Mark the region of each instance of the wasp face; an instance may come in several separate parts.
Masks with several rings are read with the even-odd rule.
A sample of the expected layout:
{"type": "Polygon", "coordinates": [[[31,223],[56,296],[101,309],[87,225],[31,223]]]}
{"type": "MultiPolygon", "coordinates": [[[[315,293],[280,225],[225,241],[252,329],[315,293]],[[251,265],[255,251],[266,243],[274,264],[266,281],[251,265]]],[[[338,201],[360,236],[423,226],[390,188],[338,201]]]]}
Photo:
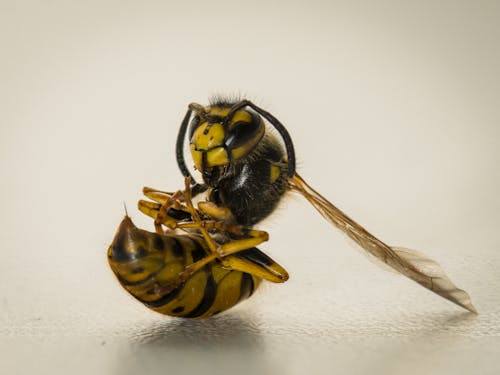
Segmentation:
{"type": "Polygon", "coordinates": [[[230,164],[246,157],[257,145],[264,135],[265,125],[261,117],[251,109],[240,109],[232,113],[230,107],[214,106],[202,107],[198,106],[190,127],[190,148],[195,168],[201,172],[206,183],[210,185],[216,184],[225,174],[230,164]]]}

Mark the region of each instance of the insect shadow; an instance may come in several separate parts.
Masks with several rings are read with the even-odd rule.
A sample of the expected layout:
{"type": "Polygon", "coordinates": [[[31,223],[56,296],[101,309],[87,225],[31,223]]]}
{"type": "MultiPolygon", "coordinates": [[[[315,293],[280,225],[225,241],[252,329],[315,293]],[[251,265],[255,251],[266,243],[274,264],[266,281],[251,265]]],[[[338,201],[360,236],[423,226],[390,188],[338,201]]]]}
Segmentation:
{"type": "Polygon", "coordinates": [[[224,349],[233,347],[258,348],[262,345],[262,339],[258,323],[253,319],[245,319],[241,314],[224,314],[207,320],[175,319],[158,322],[154,322],[148,327],[137,332],[133,337],[133,341],[134,345],[147,348],[148,347],[173,347],[178,348],[182,347],[189,348],[206,348],[208,343],[210,348],[215,349],[224,349]]]}
{"type": "Polygon", "coordinates": [[[201,321],[189,319],[171,319],[153,322],[148,327],[143,328],[132,334],[127,350],[117,357],[115,368],[115,373],[121,375],[143,373],[192,373],[205,372],[211,368],[222,374],[233,372],[236,367],[239,374],[273,374],[277,372],[276,364],[265,355],[266,347],[259,328],[259,322],[253,317],[248,317],[235,313],[229,313],[207,319],[201,321]],[[240,365],[245,362],[245,366],[240,365]]]}

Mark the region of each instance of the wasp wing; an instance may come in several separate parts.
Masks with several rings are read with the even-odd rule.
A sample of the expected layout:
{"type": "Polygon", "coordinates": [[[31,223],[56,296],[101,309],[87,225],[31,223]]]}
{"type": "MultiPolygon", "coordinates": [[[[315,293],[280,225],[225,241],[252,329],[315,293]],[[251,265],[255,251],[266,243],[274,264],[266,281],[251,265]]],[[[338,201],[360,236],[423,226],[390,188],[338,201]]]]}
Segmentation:
{"type": "Polygon", "coordinates": [[[336,207],[306,183],[299,175],[295,174],[293,178],[289,179],[289,188],[293,191],[300,193],[319,211],[321,215],[345,233],[350,238],[368,253],[397,271],[437,294],[472,312],[477,313],[467,292],[455,286],[445,273],[439,264],[417,251],[389,246],[374,236],[336,207]]]}

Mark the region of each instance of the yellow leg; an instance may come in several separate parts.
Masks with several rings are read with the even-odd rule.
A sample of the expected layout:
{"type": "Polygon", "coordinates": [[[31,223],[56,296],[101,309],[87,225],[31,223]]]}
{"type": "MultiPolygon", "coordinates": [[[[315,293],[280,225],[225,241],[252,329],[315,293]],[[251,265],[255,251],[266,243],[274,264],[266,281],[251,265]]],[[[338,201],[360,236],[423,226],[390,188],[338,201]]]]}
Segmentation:
{"type": "MultiPolygon", "coordinates": [[[[161,204],[149,201],[143,200],[138,200],[138,208],[141,212],[150,217],[154,219],[157,219],[160,210],[162,206],[161,204]]],[[[162,219],[161,217],[162,224],[166,226],[171,229],[175,229],[179,220],[170,216],[167,214],[162,219]]],[[[180,204],[180,201],[175,201],[169,208],[173,208],[179,211],[184,211],[188,216],[190,213],[184,205],[180,204]]],[[[168,210],[168,209],[166,210],[168,214],[168,210]]]]}
{"type": "MultiPolygon", "coordinates": [[[[227,223],[223,221],[203,220],[200,218],[200,212],[194,208],[191,198],[190,179],[186,177],[185,186],[184,199],[186,206],[182,205],[177,208],[184,209],[190,213],[193,221],[188,223],[179,223],[174,219],[167,215],[168,208],[172,207],[182,193],[178,192],[172,195],[165,194],[164,196],[155,195],[155,198],[164,202],[161,204],[140,200],[139,203],[139,209],[144,213],[154,218],[157,231],[161,230],[161,225],[163,224],[172,229],[183,229],[194,228],[199,229],[212,252],[217,252],[220,257],[224,257],[231,254],[254,247],[268,240],[269,236],[267,232],[263,231],[243,228],[237,225],[227,223]],[[244,236],[244,238],[238,239],[222,245],[217,245],[208,232],[210,230],[216,230],[225,231],[240,236],[244,236]]],[[[216,208],[219,212],[223,213],[223,209],[214,205],[210,209],[216,208]]],[[[147,196],[153,198],[149,190],[147,196]]],[[[154,191],[155,194],[162,192],[154,191]]],[[[201,213],[207,213],[206,210],[201,213]]]]}
{"type": "MultiPolygon", "coordinates": [[[[256,230],[243,230],[243,235],[249,235],[249,237],[236,240],[217,246],[207,231],[206,220],[205,222],[200,219],[199,214],[194,207],[191,200],[190,180],[186,177],[184,198],[188,209],[192,213],[193,223],[179,224],[179,227],[185,227],[198,228],[204,237],[212,253],[206,258],[215,256],[216,258],[221,260],[224,266],[230,269],[242,271],[253,275],[276,283],[280,283],[288,280],[288,273],[284,268],[263,253],[256,249],[250,254],[243,254],[240,256],[230,256],[233,254],[242,253],[268,240],[269,237],[267,232],[256,230]]],[[[218,224],[224,226],[225,230],[235,227],[223,222],[218,224]]],[[[240,231],[242,227],[237,226],[240,231]]]]}
{"type": "Polygon", "coordinates": [[[204,227],[200,218],[198,211],[194,207],[192,201],[191,187],[190,184],[191,178],[186,176],[185,181],[185,185],[184,198],[187,208],[191,215],[193,221],[196,225],[204,238],[209,248],[212,253],[216,253],[218,247],[214,240],[211,237],[208,232],[204,227]]]}
{"type": "Polygon", "coordinates": [[[155,220],[161,207],[161,204],[149,201],[143,200],[139,200],[138,203],[138,209],[143,213],[148,216],[149,216],[155,220]]]}
{"type": "MultiPolygon", "coordinates": [[[[282,283],[288,280],[289,277],[287,272],[284,268],[261,252],[261,257],[258,262],[251,258],[228,256],[222,260],[224,267],[233,270],[244,272],[263,279],[276,283],[282,283]],[[265,262],[262,262],[262,256],[264,256],[265,262]]],[[[170,293],[181,285],[193,275],[207,265],[218,258],[218,253],[213,253],[208,255],[196,262],[190,265],[185,267],[183,271],[168,285],[158,286],[155,292],[160,295],[164,295],[170,293]]]]}
{"type": "Polygon", "coordinates": [[[147,187],[143,187],[143,192],[146,197],[150,198],[153,202],[142,200],[138,201],[138,207],[140,211],[154,219],[154,223],[157,233],[163,234],[162,225],[166,226],[170,229],[176,229],[177,227],[178,220],[168,215],[168,211],[170,208],[174,208],[179,211],[183,211],[190,215],[186,206],[181,203],[184,198],[183,192],[179,191],[175,193],[168,193],[147,187]]]}
{"type": "MultiPolygon", "coordinates": [[[[201,225],[206,229],[210,231],[223,231],[240,236],[244,234],[244,230],[241,226],[220,221],[203,219],[201,221],[201,225]]],[[[138,200],[138,208],[142,213],[156,220],[162,204],[144,200],[138,200]]],[[[171,229],[183,229],[198,228],[200,227],[200,223],[190,222],[183,222],[181,223],[176,219],[168,215],[164,216],[166,217],[161,218],[162,224],[171,229]]],[[[191,215],[186,206],[182,205],[177,200],[171,207],[175,208],[176,210],[183,211],[188,214],[191,215]]]]}
{"type": "Polygon", "coordinates": [[[197,229],[201,226],[207,230],[212,231],[227,232],[236,235],[240,236],[244,234],[243,228],[239,226],[235,225],[230,225],[224,222],[211,220],[203,220],[199,223],[192,222],[182,223],[178,223],[176,228],[181,229],[190,229],[194,228],[197,229]]]}
{"type": "MultiPolygon", "coordinates": [[[[155,222],[159,221],[169,229],[174,229],[177,224],[177,220],[167,215],[162,218],[158,219],[158,215],[161,208],[160,204],[148,201],[143,200],[139,200],[138,205],[138,209],[143,213],[149,216],[155,220],[155,222]]],[[[162,231],[158,232],[156,229],[156,231],[161,234],[166,234],[162,231]]]]}
{"type": "Polygon", "coordinates": [[[234,217],[230,209],[223,207],[218,206],[212,202],[198,202],[198,209],[210,217],[221,221],[230,222],[234,222],[234,217]]]}
{"type": "Polygon", "coordinates": [[[199,223],[194,222],[177,224],[176,228],[181,229],[195,228],[198,229],[202,228],[206,230],[217,230],[229,232],[233,234],[248,235],[249,237],[238,239],[218,246],[216,251],[221,258],[235,253],[255,247],[268,240],[269,236],[267,232],[258,230],[242,230],[242,228],[238,226],[232,226],[225,223],[224,222],[204,220],[199,223]]]}
{"type": "Polygon", "coordinates": [[[186,266],[182,272],[178,274],[178,276],[167,285],[157,286],[155,292],[160,295],[164,295],[170,293],[191,277],[195,273],[200,270],[208,264],[216,259],[217,259],[217,254],[213,253],[201,259],[196,262],[186,266]]]}
{"type": "Polygon", "coordinates": [[[163,204],[167,202],[172,196],[175,193],[170,193],[161,191],[148,187],[143,187],[143,194],[150,199],[158,203],[163,204]]]}
{"type": "MultiPolygon", "coordinates": [[[[191,212],[188,207],[181,203],[185,200],[185,194],[180,195],[180,191],[174,193],[165,192],[149,187],[143,187],[143,194],[154,202],[142,200],[138,201],[138,207],[140,211],[158,221],[162,221],[162,224],[173,229],[176,219],[164,214],[171,207],[189,213],[191,212]],[[161,214],[158,213],[163,206],[164,208],[161,214]]],[[[203,215],[203,222],[205,227],[210,230],[224,230],[237,235],[242,234],[241,227],[233,223],[234,217],[228,208],[217,206],[214,202],[198,202],[198,215],[203,215]],[[212,220],[207,220],[208,217],[212,220]]],[[[186,228],[194,228],[198,226],[194,225],[185,225],[181,225],[186,228]]],[[[188,193],[192,194],[189,186],[188,193]]]]}
{"type": "MultiPolygon", "coordinates": [[[[245,233],[249,235],[249,237],[235,240],[225,244],[217,246],[209,234],[201,219],[200,219],[198,211],[193,206],[191,198],[190,179],[191,178],[187,177],[185,183],[186,190],[185,188],[184,196],[187,207],[190,212],[193,219],[193,226],[198,228],[204,237],[212,252],[216,252],[221,258],[231,254],[254,247],[268,240],[269,236],[267,232],[256,230],[246,230],[245,233]]],[[[230,227],[228,223],[227,228],[230,227]]]]}
{"type": "Polygon", "coordinates": [[[269,237],[268,233],[264,231],[256,230],[249,230],[245,233],[250,236],[245,238],[234,240],[222,245],[216,250],[219,256],[223,257],[257,246],[266,241],[268,241],[269,237]]]}
{"type": "Polygon", "coordinates": [[[166,202],[162,204],[160,209],[154,221],[155,228],[157,232],[161,234],[165,233],[163,231],[162,224],[168,216],[167,212],[169,208],[173,205],[180,196],[182,196],[182,192],[178,191],[169,198],[166,202]]]}
{"type": "Polygon", "coordinates": [[[143,190],[147,197],[157,202],[139,201],[139,210],[155,219],[155,228],[163,224],[172,229],[188,229],[193,228],[198,229],[203,236],[211,252],[212,253],[187,267],[171,285],[163,287],[161,292],[165,294],[179,286],[193,274],[214,260],[219,259],[229,269],[245,272],[272,282],[279,283],[288,280],[288,273],[284,268],[260,251],[255,249],[251,253],[245,254],[244,252],[268,240],[268,232],[244,228],[238,225],[230,224],[232,215],[228,209],[217,206],[211,202],[203,202],[198,205],[199,211],[193,205],[189,178],[185,178],[185,193],[178,192],[173,195],[148,188],[143,190]],[[221,245],[217,244],[209,234],[208,230],[222,231],[243,237],[221,245]],[[167,215],[168,209],[174,205],[190,214],[193,222],[180,223],[167,215]],[[215,218],[220,220],[208,220],[200,218],[200,214],[215,218]],[[185,205],[180,203],[183,195],[185,205]],[[241,252],[241,256],[230,256],[241,252]]]}
{"type": "Polygon", "coordinates": [[[267,256],[266,262],[256,262],[252,257],[228,256],[222,260],[224,267],[248,273],[275,283],[282,283],[288,280],[289,276],[286,270],[280,265],[267,256]]]}

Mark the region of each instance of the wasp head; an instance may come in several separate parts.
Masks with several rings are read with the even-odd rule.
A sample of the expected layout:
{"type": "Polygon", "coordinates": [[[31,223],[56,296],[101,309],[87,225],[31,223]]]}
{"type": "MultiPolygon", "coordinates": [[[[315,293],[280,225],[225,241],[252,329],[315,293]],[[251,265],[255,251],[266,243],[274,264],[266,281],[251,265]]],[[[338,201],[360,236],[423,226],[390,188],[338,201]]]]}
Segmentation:
{"type": "Polygon", "coordinates": [[[216,105],[204,107],[192,103],[191,108],[195,113],[190,126],[190,149],[195,168],[202,173],[204,181],[210,185],[215,185],[223,177],[231,164],[239,161],[247,156],[258,144],[264,135],[265,131],[265,124],[261,117],[255,112],[249,108],[232,111],[230,105],[216,105]]]}

